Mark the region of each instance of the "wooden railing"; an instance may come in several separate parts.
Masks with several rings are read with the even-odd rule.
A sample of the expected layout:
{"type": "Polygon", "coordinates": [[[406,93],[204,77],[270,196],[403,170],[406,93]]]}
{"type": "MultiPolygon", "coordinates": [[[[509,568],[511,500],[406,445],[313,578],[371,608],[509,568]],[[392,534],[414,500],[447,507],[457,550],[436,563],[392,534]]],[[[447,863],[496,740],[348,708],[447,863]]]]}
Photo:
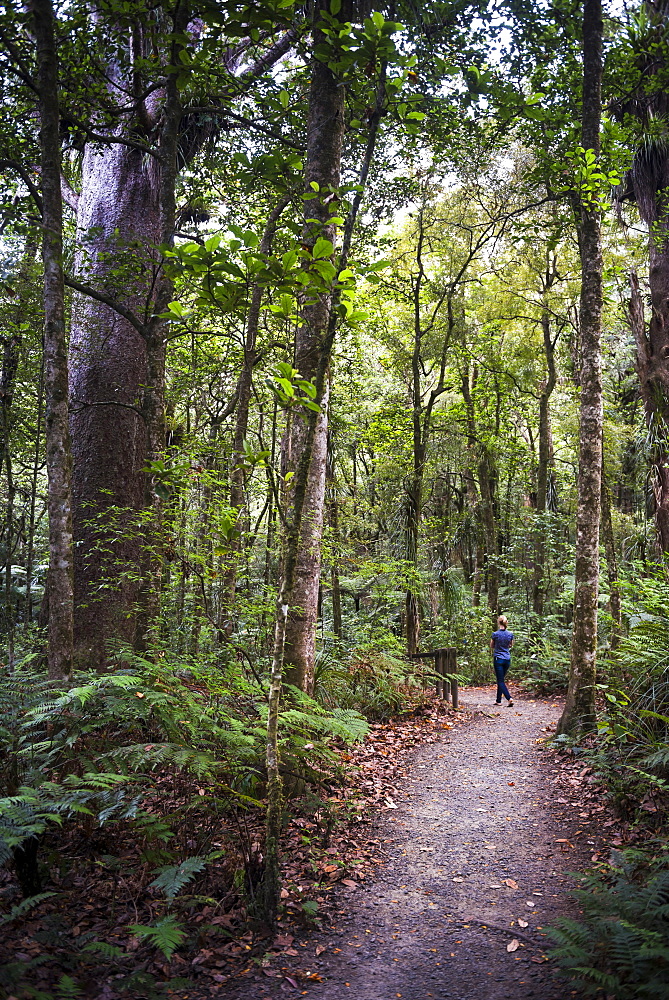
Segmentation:
{"type": "Polygon", "coordinates": [[[420,660],[433,657],[435,662],[434,675],[437,696],[447,701],[452,700],[453,709],[459,709],[459,694],[457,676],[457,647],[446,647],[415,654],[408,657],[413,660],[420,660]]]}

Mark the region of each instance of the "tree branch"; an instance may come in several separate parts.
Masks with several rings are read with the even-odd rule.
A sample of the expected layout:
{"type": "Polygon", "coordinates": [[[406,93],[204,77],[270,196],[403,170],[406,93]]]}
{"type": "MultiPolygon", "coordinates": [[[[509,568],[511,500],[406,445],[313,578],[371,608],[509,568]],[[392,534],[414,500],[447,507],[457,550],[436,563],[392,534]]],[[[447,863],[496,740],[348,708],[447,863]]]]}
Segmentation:
{"type": "Polygon", "coordinates": [[[79,200],[79,195],[71,185],[65,176],[61,173],[61,195],[63,200],[73,212],[77,212],[79,200]]]}
{"type": "Polygon", "coordinates": [[[12,169],[19,175],[28,189],[41,215],[43,210],[42,201],[38,187],[33,182],[26,168],[16,161],[9,159],[2,159],[0,162],[0,169],[12,169]]]}
{"type": "Polygon", "coordinates": [[[129,322],[144,339],[146,336],[146,326],[137,318],[133,312],[111,297],[86,284],[79,281],[65,274],[64,281],[65,285],[107,306],[129,322]]]}

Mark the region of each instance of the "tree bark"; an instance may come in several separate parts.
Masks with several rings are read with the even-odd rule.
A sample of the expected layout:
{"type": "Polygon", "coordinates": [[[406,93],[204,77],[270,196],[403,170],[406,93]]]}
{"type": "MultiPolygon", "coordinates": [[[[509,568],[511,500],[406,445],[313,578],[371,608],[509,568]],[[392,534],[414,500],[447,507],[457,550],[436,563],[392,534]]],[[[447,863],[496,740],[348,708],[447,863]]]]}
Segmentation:
{"type": "Polygon", "coordinates": [[[72,523],[72,458],[68,422],[68,354],[66,337],[62,237],[61,155],[58,91],[58,60],[55,37],[54,14],[51,0],[30,0],[37,51],[37,81],[40,123],[40,145],[43,237],[42,252],[44,271],[43,296],[44,300],[45,416],[49,528],[49,635],[48,664],[49,676],[55,679],[69,677],[73,664],[73,546],[72,523]]]}
{"type": "Polygon", "coordinates": [[[547,511],[548,487],[553,461],[553,451],[550,412],[550,399],[557,382],[557,376],[555,362],[555,345],[551,336],[550,316],[547,308],[543,308],[541,319],[543,340],[547,371],[547,377],[542,388],[539,401],[539,425],[536,516],[538,521],[535,535],[532,601],[535,618],[535,630],[538,630],[539,622],[544,612],[546,589],[545,575],[546,571],[546,532],[545,515],[547,511]]]}
{"type": "MultiPolygon", "coordinates": [[[[627,174],[625,196],[636,202],[641,218],[647,223],[649,235],[649,277],[651,313],[647,325],[636,273],[631,273],[630,323],[636,346],[636,368],[639,379],[651,449],[651,477],[655,503],[655,518],[658,545],[663,554],[669,553],[669,448],[666,443],[669,432],[669,205],[666,194],[669,183],[669,158],[664,137],[653,138],[649,128],[647,139],[636,152],[632,168],[627,174]]],[[[635,52],[635,64],[639,74],[639,82],[635,90],[620,101],[616,109],[620,117],[631,112],[645,130],[651,121],[667,121],[667,91],[662,79],[666,60],[654,43],[635,52]]],[[[647,0],[642,6],[649,28],[647,39],[666,37],[668,18],[667,4],[661,0],[647,0]]]]}
{"type": "MultiPolygon", "coordinates": [[[[303,447],[297,462],[283,528],[283,552],[281,580],[276,606],[274,640],[270,681],[266,750],[266,764],[268,780],[263,907],[265,917],[272,925],[276,919],[280,889],[280,858],[279,843],[282,819],[282,785],[279,765],[278,726],[290,609],[295,597],[302,540],[302,521],[307,502],[318,429],[327,405],[329,367],[337,326],[336,302],[328,301],[327,324],[321,331],[320,342],[316,341],[311,359],[315,377],[316,401],[320,408],[318,414],[308,409],[304,426],[303,447]]],[[[306,176],[307,182],[319,171],[319,158],[333,153],[341,157],[341,141],[321,143],[315,131],[336,129],[341,134],[344,121],[322,119],[328,105],[335,115],[343,112],[343,87],[330,71],[323,75],[324,65],[315,60],[312,64],[312,86],[310,97],[317,107],[310,110],[309,119],[314,121],[314,128],[309,134],[306,176]]],[[[386,96],[384,78],[382,73],[375,109],[370,118],[368,138],[359,177],[359,185],[346,222],[338,264],[340,269],[346,268],[355,223],[372,160],[386,96]]],[[[339,176],[340,159],[328,165],[334,176],[339,176]]],[[[324,470],[327,454],[327,434],[325,436],[324,470]]]]}
{"type": "MultiPolygon", "coordinates": [[[[599,208],[582,200],[580,216],[579,246],[582,278],[580,303],[581,369],[580,432],[574,616],[569,679],[566,703],[557,727],[559,734],[593,730],[596,725],[595,697],[599,559],[599,536],[602,454],[601,320],[603,295],[602,280],[601,214],[599,208]]],[[[585,0],[583,24],[583,69],[582,146],[599,156],[600,147],[602,52],[603,21],[601,0],[585,0]]]]}
{"type": "Polygon", "coordinates": [[[342,635],[341,592],[339,572],[340,548],[340,539],[337,485],[336,476],[334,443],[331,436],[328,437],[326,476],[328,500],[327,504],[330,528],[332,532],[332,546],[331,569],[332,631],[339,639],[342,635]]]}
{"type": "MultiPolygon", "coordinates": [[[[651,446],[651,467],[657,537],[662,553],[669,553],[669,450],[666,443],[669,432],[669,303],[669,247],[666,235],[660,240],[657,235],[651,233],[649,278],[651,293],[651,318],[647,325],[637,274],[632,270],[630,277],[629,319],[636,346],[635,366],[638,374],[651,446]]],[[[666,224],[669,231],[669,219],[666,224]]]]}
{"type": "MultiPolygon", "coordinates": [[[[226,612],[229,612],[235,596],[237,567],[237,555],[241,547],[241,540],[246,504],[246,486],[244,468],[244,445],[248,430],[249,410],[253,386],[253,371],[257,361],[257,341],[259,329],[263,289],[261,283],[256,283],[252,290],[247,318],[242,369],[238,379],[235,395],[236,401],[236,416],[233,443],[232,464],[230,476],[230,507],[238,511],[237,527],[239,532],[231,541],[229,560],[226,574],[225,591],[226,612]]],[[[290,195],[279,200],[269,214],[259,249],[260,254],[269,255],[281,214],[290,202],[290,195]]],[[[231,622],[227,621],[226,628],[231,629],[231,622]]]]}
{"type": "MultiPolygon", "coordinates": [[[[91,666],[104,667],[109,641],[146,649],[149,625],[159,609],[161,509],[146,465],[160,456],[164,446],[165,321],[160,318],[171,296],[171,284],[162,266],[159,247],[173,240],[178,150],[185,161],[192,159],[211,130],[207,123],[198,129],[182,111],[176,73],[169,71],[146,80],[140,67],[159,55],[165,68],[182,65],[181,51],[197,39],[199,28],[189,25],[189,3],[174,7],[172,30],[156,38],[135,22],[124,37],[117,24],[118,47],[101,58],[111,101],[118,99],[123,124],[109,134],[107,142],[87,142],[82,163],[82,187],[77,206],[77,279],[67,279],[79,293],[73,311],[71,342],[71,383],[76,551],[75,573],[77,658],[91,666]],[[138,97],[130,110],[127,95],[139,93],[138,97]]],[[[220,102],[231,100],[281,58],[295,41],[297,32],[290,30],[241,75],[220,102]]],[[[248,46],[239,45],[224,67],[231,74],[248,46]]]]}
{"type": "MultiPolygon", "coordinates": [[[[316,422],[308,481],[305,488],[304,513],[300,527],[300,541],[290,610],[286,624],[285,647],[286,681],[309,693],[313,690],[318,593],[320,577],[326,470],[329,390],[326,385],[320,404],[321,410],[316,422]]],[[[328,221],[338,200],[344,130],[344,87],[327,64],[315,59],[312,64],[307,131],[308,137],[305,171],[306,192],[313,192],[312,184],[318,185],[318,196],[305,201],[304,244],[312,248],[319,236],[335,242],[336,230],[328,221]]],[[[303,378],[314,382],[330,318],[331,296],[327,293],[313,294],[302,304],[301,323],[296,338],[293,364],[303,378]]],[[[290,426],[290,439],[283,443],[293,461],[305,451],[308,418],[296,412],[290,426]]]]}
{"type": "Polygon", "coordinates": [[[610,649],[615,650],[619,643],[622,632],[621,603],[621,592],[618,571],[618,566],[612,520],[610,491],[605,472],[604,465],[602,465],[601,498],[601,532],[605,547],[607,570],[607,576],[609,587],[609,600],[612,623],[610,642],[610,649]]]}
{"type": "MultiPolygon", "coordinates": [[[[472,602],[475,607],[479,605],[485,563],[488,605],[493,614],[498,611],[498,598],[499,572],[497,563],[498,555],[498,544],[497,521],[495,514],[495,486],[496,472],[491,454],[478,443],[473,396],[472,397],[469,367],[461,375],[461,389],[466,413],[468,462],[469,466],[467,473],[467,489],[475,518],[480,517],[485,538],[485,550],[477,539],[476,567],[474,573],[472,602]]],[[[477,377],[476,369],[473,374],[474,382],[477,377]]]]}

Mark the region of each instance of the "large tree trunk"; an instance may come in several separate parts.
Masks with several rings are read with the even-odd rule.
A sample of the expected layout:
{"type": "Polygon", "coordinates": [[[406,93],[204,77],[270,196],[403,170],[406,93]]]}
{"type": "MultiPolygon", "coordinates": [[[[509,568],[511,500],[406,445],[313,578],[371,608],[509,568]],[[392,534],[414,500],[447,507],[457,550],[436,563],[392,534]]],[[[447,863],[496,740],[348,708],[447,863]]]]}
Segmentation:
{"type": "MultiPolygon", "coordinates": [[[[636,273],[632,272],[630,276],[631,295],[629,307],[630,325],[634,336],[636,349],[636,364],[647,423],[651,433],[651,466],[656,526],[659,545],[663,553],[669,553],[669,451],[666,438],[669,433],[669,330],[669,245],[666,236],[659,240],[654,231],[650,239],[650,262],[649,279],[651,294],[651,321],[646,325],[643,302],[636,273]]],[[[669,220],[665,220],[665,227],[669,230],[669,220]]]]}
{"type": "Polygon", "coordinates": [[[62,260],[62,213],[60,128],[58,94],[58,61],[55,38],[53,6],[49,0],[32,0],[33,25],[37,46],[40,136],[44,282],[44,326],[46,451],[48,482],[49,547],[49,632],[48,665],[50,678],[62,678],[70,675],[73,663],[73,553],[71,476],[72,462],[68,424],[68,362],[64,297],[64,280],[62,260]]]}
{"type": "MultiPolygon", "coordinates": [[[[313,691],[318,594],[319,590],[326,473],[329,391],[325,386],[314,435],[310,467],[304,502],[304,515],[301,519],[299,552],[296,564],[291,608],[286,627],[285,646],[286,680],[307,692],[313,691]]],[[[307,133],[308,137],[305,177],[307,192],[313,191],[311,184],[318,184],[319,196],[305,201],[304,244],[312,247],[319,237],[335,242],[335,227],[326,223],[333,213],[332,193],[339,189],[344,125],[344,87],[325,63],[313,60],[307,133]]],[[[330,294],[311,294],[302,307],[302,322],[296,336],[294,366],[303,378],[315,381],[322,345],[329,325],[331,305],[330,294]]],[[[308,418],[297,412],[290,424],[289,438],[284,445],[293,467],[303,453],[307,436],[308,418]]]]}
{"type": "MultiPolygon", "coordinates": [[[[595,696],[599,565],[599,536],[602,454],[601,322],[603,294],[602,281],[601,215],[598,207],[584,202],[581,207],[579,242],[582,278],[580,308],[581,349],[582,354],[581,371],[580,432],[574,618],[569,680],[566,704],[557,728],[560,734],[594,729],[596,722],[595,696]]],[[[583,26],[583,68],[582,145],[599,156],[600,144],[602,53],[603,26],[601,0],[585,0],[583,26]]]]}
{"type": "MultiPolygon", "coordinates": [[[[110,638],[133,646],[136,636],[136,615],[141,586],[141,540],[139,515],[146,507],[146,465],[149,455],[149,441],[142,402],[149,375],[146,339],[134,324],[110,306],[81,294],[74,304],[71,335],[71,425],[74,468],[73,484],[75,548],[76,660],[95,669],[103,665],[110,638]]],[[[156,270],[155,247],[159,241],[160,221],[158,166],[153,158],[119,143],[103,148],[87,146],[82,164],[82,187],[77,211],[78,277],[143,317],[156,270]]]]}
{"type": "MultiPolygon", "coordinates": [[[[87,144],[82,165],[82,187],[77,208],[78,278],[89,291],[77,297],[73,313],[71,340],[71,423],[74,465],[73,490],[76,546],[75,567],[75,639],[77,660],[98,668],[104,665],[110,640],[146,649],[148,629],[159,608],[160,577],[161,507],[148,468],[164,451],[165,320],[161,318],[172,295],[172,285],[162,266],[159,247],[171,242],[175,226],[177,162],[182,106],[175,73],[166,73],[165,85],[137,104],[134,120],[107,145],[87,144]],[[154,131],[159,137],[152,154],[132,146],[134,135],[154,131]]],[[[165,62],[179,65],[190,9],[186,2],[175,9],[172,34],[164,35],[165,62]]],[[[110,79],[127,82],[134,58],[142,57],[132,41],[125,69],[113,62],[106,66],[110,79]]]]}
{"type": "MultiPolygon", "coordinates": [[[[630,322],[636,345],[636,363],[651,445],[651,467],[658,541],[662,553],[669,553],[669,448],[666,443],[669,432],[669,210],[666,194],[669,183],[669,160],[665,135],[651,138],[654,133],[648,128],[648,137],[636,154],[621,200],[628,197],[635,201],[642,219],[647,223],[649,234],[649,278],[651,305],[650,321],[646,323],[636,272],[631,273],[630,322]]],[[[617,110],[619,115],[633,114],[645,129],[653,122],[666,122],[669,104],[662,76],[666,60],[649,40],[666,36],[669,8],[664,0],[647,0],[642,7],[648,22],[648,47],[637,50],[635,60],[639,81],[634,91],[620,100],[617,110]]]]}

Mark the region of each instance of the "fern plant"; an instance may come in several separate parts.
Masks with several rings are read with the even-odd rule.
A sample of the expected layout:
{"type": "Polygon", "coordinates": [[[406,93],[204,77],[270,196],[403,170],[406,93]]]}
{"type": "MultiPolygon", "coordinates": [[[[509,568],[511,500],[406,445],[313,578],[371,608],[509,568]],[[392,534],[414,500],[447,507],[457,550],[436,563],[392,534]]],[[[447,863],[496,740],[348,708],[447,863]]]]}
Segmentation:
{"type": "Polygon", "coordinates": [[[623,864],[606,876],[591,874],[584,879],[585,887],[575,893],[584,916],[578,921],[564,919],[548,932],[557,944],[551,953],[562,969],[587,996],[611,994],[618,1000],[667,1000],[669,996],[669,858],[666,854],[650,861],[643,853],[628,851],[623,856],[623,864]]]}
{"type": "Polygon", "coordinates": [[[128,928],[138,937],[146,940],[159,950],[169,962],[173,953],[185,940],[186,934],[181,923],[172,915],[168,915],[150,925],[133,924],[128,928]]]}

